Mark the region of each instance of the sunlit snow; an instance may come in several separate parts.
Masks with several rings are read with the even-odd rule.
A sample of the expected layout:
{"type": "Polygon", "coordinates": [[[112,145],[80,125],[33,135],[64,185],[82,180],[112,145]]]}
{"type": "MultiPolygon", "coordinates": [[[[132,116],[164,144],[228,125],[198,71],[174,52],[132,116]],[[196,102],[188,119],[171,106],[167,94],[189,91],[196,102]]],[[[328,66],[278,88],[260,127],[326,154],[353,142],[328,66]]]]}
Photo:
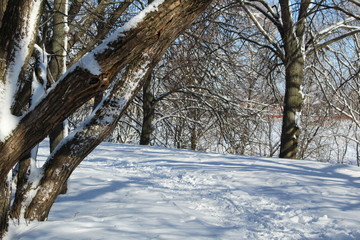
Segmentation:
{"type": "MultiPolygon", "coordinates": [[[[150,147],[104,143],[97,148],[75,171],[70,180],[68,194],[60,197],[54,205],[47,222],[22,225],[16,228],[12,224],[7,239],[37,240],[44,239],[105,239],[109,240],[128,239],[215,239],[234,240],[245,239],[249,240],[290,239],[360,239],[360,200],[359,196],[360,180],[360,171],[357,166],[333,165],[311,161],[304,161],[224,155],[181,150],[173,150],[150,147]]],[[[40,156],[45,159],[45,149],[43,144],[40,148],[40,156]]]]}

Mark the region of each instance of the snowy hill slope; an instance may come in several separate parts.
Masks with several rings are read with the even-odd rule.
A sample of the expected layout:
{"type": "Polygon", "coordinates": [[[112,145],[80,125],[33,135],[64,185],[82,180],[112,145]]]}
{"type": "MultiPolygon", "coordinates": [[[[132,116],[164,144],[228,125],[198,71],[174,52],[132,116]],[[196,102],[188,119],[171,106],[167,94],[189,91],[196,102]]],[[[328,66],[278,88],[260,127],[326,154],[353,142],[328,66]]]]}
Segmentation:
{"type": "MultiPolygon", "coordinates": [[[[8,239],[87,239],[137,239],[262,239],[360,239],[360,169],[354,166],[332,165],[311,161],[300,161],[213,154],[179,150],[173,150],[150,147],[104,143],[97,148],[79,167],[71,177],[68,194],[60,197],[53,207],[47,222],[11,227],[8,239]]],[[[45,154],[45,149],[43,145],[40,149],[40,154],[45,154]]]]}

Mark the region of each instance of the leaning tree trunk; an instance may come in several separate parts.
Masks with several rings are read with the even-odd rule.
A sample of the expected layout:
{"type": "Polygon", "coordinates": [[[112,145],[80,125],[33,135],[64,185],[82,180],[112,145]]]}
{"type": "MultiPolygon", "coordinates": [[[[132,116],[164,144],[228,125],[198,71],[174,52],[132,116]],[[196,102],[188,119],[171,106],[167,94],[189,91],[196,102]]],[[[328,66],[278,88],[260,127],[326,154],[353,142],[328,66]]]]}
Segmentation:
{"type": "MultiPolygon", "coordinates": [[[[169,0],[163,2],[156,11],[148,12],[143,21],[125,32],[114,33],[110,41],[105,41],[91,53],[84,57],[82,63],[90,62],[97,63],[99,67],[98,71],[87,69],[86,65],[75,65],[33,110],[23,117],[18,126],[12,133],[12,135],[4,144],[0,144],[0,150],[4,153],[0,158],[0,178],[15,164],[14,158],[23,157],[25,153],[45,137],[51,130],[54,124],[60,122],[83,103],[100,91],[105,89],[112,81],[117,73],[126,66],[136,65],[141,57],[150,58],[150,65],[155,64],[170,44],[211,2],[207,0],[169,0]],[[19,151],[12,151],[14,146],[19,146],[19,151]]],[[[43,169],[43,176],[38,186],[34,186],[37,190],[35,196],[30,200],[30,204],[25,207],[25,219],[34,220],[45,220],[51,207],[60,191],[61,186],[68,178],[73,171],[84,158],[111,132],[119,118],[131,100],[141,87],[142,81],[138,79],[141,74],[135,73],[136,81],[131,81],[127,78],[115,84],[114,88],[108,98],[102,102],[103,106],[96,111],[85,125],[60,145],[48,160],[43,169]]]]}
{"type": "Polygon", "coordinates": [[[39,185],[35,187],[37,191],[30,203],[25,209],[25,214],[24,218],[30,220],[38,220],[42,221],[46,220],[51,208],[62,188],[62,186],[67,180],[75,169],[87,155],[111,133],[116,126],[118,120],[140,87],[144,75],[148,74],[148,66],[151,64],[147,56],[140,60],[137,64],[133,64],[129,65],[124,77],[120,80],[113,90],[111,96],[102,101],[93,115],[91,115],[83,129],[77,131],[72,137],[67,139],[65,143],[60,145],[47,161],[43,168],[44,173],[39,185]],[[85,137],[89,140],[86,143],[82,142],[85,137]]]}
{"type": "Polygon", "coordinates": [[[102,106],[97,108],[97,110],[87,122],[83,129],[78,131],[65,141],[65,143],[48,160],[44,167],[44,175],[39,184],[37,193],[25,211],[25,219],[34,220],[45,220],[60,190],[61,184],[66,181],[72,172],[89,153],[111,133],[132,99],[143,85],[144,80],[150,73],[153,67],[159,60],[165,51],[176,37],[192,23],[199,14],[206,9],[210,2],[203,0],[181,2],[174,1],[178,4],[164,5],[172,10],[172,14],[166,15],[166,18],[157,18],[158,22],[149,25],[155,27],[168,17],[170,17],[166,28],[162,28],[161,34],[158,34],[158,39],[143,50],[138,58],[134,59],[128,70],[120,81],[115,86],[110,95],[102,102],[102,106]]]}

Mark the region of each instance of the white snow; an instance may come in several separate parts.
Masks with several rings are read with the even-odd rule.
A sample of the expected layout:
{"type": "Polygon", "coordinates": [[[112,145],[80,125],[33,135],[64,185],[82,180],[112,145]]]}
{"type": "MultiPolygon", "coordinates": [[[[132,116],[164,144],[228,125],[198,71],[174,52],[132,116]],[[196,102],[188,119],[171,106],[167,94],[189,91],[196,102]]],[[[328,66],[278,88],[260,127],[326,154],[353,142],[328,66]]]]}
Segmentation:
{"type": "Polygon", "coordinates": [[[118,31],[125,32],[131,30],[131,29],[136,27],[138,23],[142,22],[146,15],[151,12],[156,11],[158,10],[158,6],[162,4],[165,0],[155,0],[150,4],[143,10],[129,21],[118,31]]]}
{"type": "Polygon", "coordinates": [[[100,45],[93,50],[94,55],[101,53],[106,49],[109,48],[109,45],[120,37],[124,35],[124,33],[136,27],[139,23],[143,21],[146,15],[151,12],[156,11],[158,10],[158,6],[162,4],[165,0],[155,0],[144,9],[142,11],[132,18],[121,27],[118,29],[101,43],[100,45]]]}
{"type": "Polygon", "coordinates": [[[83,58],[79,60],[79,63],[74,65],[71,69],[75,69],[78,65],[79,66],[83,69],[84,69],[88,70],[91,74],[96,75],[101,75],[102,73],[101,68],[99,64],[95,58],[95,56],[93,52],[89,53],[87,53],[83,58]]]}
{"type": "Polygon", "coordinates": [[[301,96],[302,99],[305,100],[305,96],[306,96],[304,92],[303,93],[304,88],[302,84],[300,87],[300,88],[299,92],[301,96]]]}
{"type": "MultiPolygon", "coordinates": [[[[97,118],[97,124],[104,125],[108,125],[115,121],[117,117],[123,109],[127,102],[131,99],[132,95],[131,93],[135,91],[139,83],[142,79],[146,73],[149,68],[151,62],[147,54],[143,54],[144,60],[140,67],[135,70],[128,73],[127,77],[127,81],[124,82],[122,88],[114,94],[115,96],[112,100],[112,104],[110,110],[108,114],[102,118],[97,118]],[[125,89],[128,91],[122,91],[121,89],[125,89]]],[[[111,87],[107,92],[107,94],[92,113],[71,133],[65,133],[67,137],[58,144],[53,152],[54,153],[69,141],[77,134],[83,131],[86,125],[93,119],[95,115],[99,114],[99,111],[103,108],[105,101],[109,100],[112,89],[116,86],[116,82],[113,82],[111,87]]],[[[86,134],[90,134],[92,138],[96,135],[93,134],[101,134],[101,131],[90,131],[86,134]]],[[[121,78],[122,74],[118,74],[117,78],[121,78]]]]}
{"type": "Polygon", "coordinates": [[[32,6],[28,8],[33,10],[28,15],[28,22],[18,34],[24,37],[21,40],[16,42],[15,46],[14,59],[9,65],[5,78],[6,84],[0,83],[0,141],[5,141],[6,139],[17,126],[20,118],[15,116],[11,114],[11,109],[18,86],[18,79],[24,62],[28,54],[28,49],[34,35],[36,24],[36,20],[38,16],[42,1],[39,0],[31,2],[32,6]]]}
{"type": "MultiPolygon", "coordinates": [[[[245,239],[249,240],[296,239],[360,239],[360,199],[359,195],[360,181],[360,168],[353,166],[333,165],[311,161],[304,161],[216,154],[181,150],[174,150],[152,147],[103,143],[77,168],[70,179],[68,194],[60,196],[54,205],[47,222],[40,222],[17,226],[11,225],[7,239],[36,240],[61,239],[105,239],[109,240],[126,239],[218,239],[231,240],[245,239]]],[[[39,155],[44,159],[47,154],[45,145],[41,145],[39,155]]]]}
{"type": "Polygon", "coordinates": [[[39,81],[36,76],[35,71],[33,73],[32,89],[31,102],[31,106],[36,105],[38,104],[39,100],[43,98],[44,97],[46,93],[47,77],[47,69],[48,57],[48,53],[37,45],[35,43],[35,48],[40,52],[39,57],[40,55],[39,63],[40,61],[40,65],[39,67],[41,70],[40,76],[41,78],[44,82],[43,83],[39,82],[39,81]]]}
{"type": "Polygon", "coordinates": [[[295,112],[295,125],[299,128],[301,129],[301,112],[295,112]]]}
{"type": "Polygon", "coordinates": [[[62,63],[62,67],[63,65],[62,71],[63,69],[62,74],[63,74],[66,72],[67,68],[67,63],[66,65],[67,59],[66,60],[68,45],[68,39],[67,35],[69,32],[68,17],[68,4],[69,6],[68,0],[65,0],[64,5],[65,6],[64,13],[64,29],[65,35],[63,39],[63,49],[62,56],[63,54],[62,63]]]}
{"type": "MultiPolygon", "coordinates": [[[[155,0],[137,15],[127,22],[120,28],[103,41],[102,43],[89,53],[85,55],[76,63],[69,68],[62,76],[48,91],[49,92],[55,89],[56,85],[70,73],[78,67],[87,70],[92,74],[98,76],[102,74],[101,67],[96,59],[96,55],[103,52],[106,49],[111,48],[109,45],[116,40],[121,36],[123,36],[124,32],[128,31],[137,26],[139,22],[143,21],[143,20],[148,13],[158,10],[158,6],[162,4],[165,0],[155,0]]],[[[34,104],[30,110],[36,106],[34,104]]],[[[66,54],[66,52],[63,53],[66,54]]]]}
{"type": "Polygon", "coordinates": [[[41,84],[38,80],[35,74],[36,73],[33,73],[32,88],[32,93],[31,100],[32,104],[37,104],[38,102],[46,92],[45,86],[41,84]]]}

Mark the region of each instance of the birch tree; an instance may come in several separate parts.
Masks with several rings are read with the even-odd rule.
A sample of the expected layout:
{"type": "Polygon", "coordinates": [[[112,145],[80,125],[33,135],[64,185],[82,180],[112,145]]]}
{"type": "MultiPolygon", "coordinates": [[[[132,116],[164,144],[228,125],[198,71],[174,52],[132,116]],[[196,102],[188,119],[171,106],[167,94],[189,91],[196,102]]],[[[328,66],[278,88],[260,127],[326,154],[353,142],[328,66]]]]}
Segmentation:
{"type": "MultiPolygon", "coordinates": [[[[107,26],[107,30],[114,30],[106,39],[107,32],[98,31],[98,36],[103,37],[101,42],[97,39],[82,47],[72,61],[69,68],[39,101],[18,117],[14,116],[11,111],[14,100],[34,49],[34,44],[38,31],[44,2],[40,0],[9,0],[2,21],[0,31],[1,35],[0,95],[1,93],[0,128],[0,221],[1,237],[5,233],[10,212],[13,219],[46,220],[48,213],[63,185],[77,166],[112,130],[133,97],[141,87],[144,78],[149,74],[149,70],[160,58],[170,44],[211,2],[207,0],[180,0],[155,1],[135,17],[117,29],[107,26]],[[11,202],[11,182],[12,170],[19,160],[23,158],[61,122],[84,103],[100,92],[104,92],[105,96],[99,105],[82,125],[59,144],[41,168],[37,169],[34,164],[30,164],[26,172],[26,192],[11,202]]],[[[114,16],[124,4],[130,5],[125,2],[112,12],[114,16]]]]}

